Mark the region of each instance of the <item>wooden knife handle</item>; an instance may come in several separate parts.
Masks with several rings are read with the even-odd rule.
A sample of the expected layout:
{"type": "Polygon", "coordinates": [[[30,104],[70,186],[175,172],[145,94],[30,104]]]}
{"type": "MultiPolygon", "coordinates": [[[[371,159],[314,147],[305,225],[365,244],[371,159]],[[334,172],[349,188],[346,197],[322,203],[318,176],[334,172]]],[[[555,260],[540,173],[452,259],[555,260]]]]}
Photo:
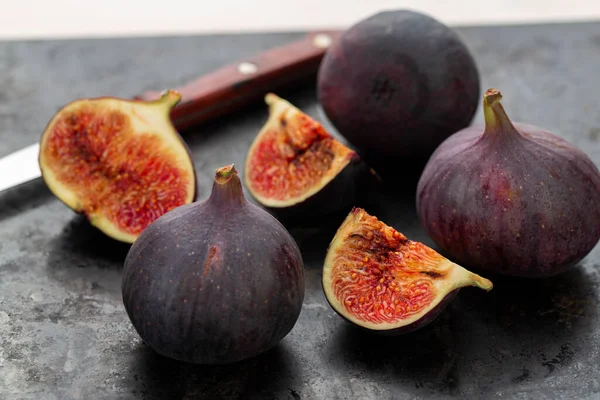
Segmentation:
{"type": "MultiPolygon", "coordinates": [[[[307,78],[316,73],[327,48],[340,36],[341,31],[329,31],[311,32],[302,39],[258,54],[253,57],[230,64],[175,89],[181,93],[183,99],[171,110],[171,118],[177,130],[184,130],[208,120],[236,110],[270,92],[307,78]]],[[[141,100],[153,100],[160,96],[161,91],[148,91],[134,98],[141,100]]]]}

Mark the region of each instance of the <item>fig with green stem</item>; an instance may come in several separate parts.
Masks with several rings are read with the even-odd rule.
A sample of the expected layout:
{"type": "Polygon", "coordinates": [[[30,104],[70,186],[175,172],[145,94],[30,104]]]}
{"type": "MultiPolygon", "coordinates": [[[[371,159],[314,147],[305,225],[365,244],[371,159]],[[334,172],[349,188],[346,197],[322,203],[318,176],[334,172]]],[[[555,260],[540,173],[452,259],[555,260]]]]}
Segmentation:
{"type": "Polygon", "coordinates": [[[417,209],[420,220],[428,234],[448,257],[466,266],[513,276],[530,277],[549,277],[565,271],[583,259],[600,240],[600,171],[587,154],[556,134],[529,124],[511,121],[501,103],[502,94],[493,88],[486,91],[483,101],[485,126],[473,126],[455,133],[437,148],[423,172],[417,188],[417,209]]]}
{"type": "Polygon", "coordinates": [[[125,261],[122,286],[123,302],[131,322],[144,341],[157,352],[168,357],[197,364],[221,364],[237,362],[260,354],[277,345],[293,328],[299,316],[304,296],[304,267],[301,253],[295,241],[283,225],[267,212],[246,200],[239,177],[233,164],[216,170],[211,195],[205,200],[179,207],[167,213],[148,226],[131,248],[125,261]]]}

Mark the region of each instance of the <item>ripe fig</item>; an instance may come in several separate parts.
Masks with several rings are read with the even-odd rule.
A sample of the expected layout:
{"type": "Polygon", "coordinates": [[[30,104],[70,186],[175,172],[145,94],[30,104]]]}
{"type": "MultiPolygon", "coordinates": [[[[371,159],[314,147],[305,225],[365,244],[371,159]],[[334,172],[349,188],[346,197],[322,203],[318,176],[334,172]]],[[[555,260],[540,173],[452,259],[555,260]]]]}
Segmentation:
{"type": "Polygon", "coordinates": [[[338,314],[350,322],[362,328],[380,333],[393,334],[407,333],[423,327],[433,321],[464,286],[475,286],[490,292],[493,286],[492,282],[450,261],[422,243],[413,241],[360,208],[354,208],[343,222],[331,242],[325,259],[322,280],[325,295],[329,303],[338,314]]]}
{"type": "Polygon", "coordinates": [[[378,13],[357,23],[344,32],[326,51],[318,72],[318,99],[327,117],[340,133],[355,147],[366,162],[385,180],[397,179],[399,162],[403,170],[402,180],[406,181],[408,171],[417,180],[429,156],[445,138],[470,124],[476,111],[480,94],[480,79],[476,64],[469,50],[457,32],[429,16],[409,10],[393,10],[378,13]]]}
{"type": "Polygon", "coordinates": [[[233,164],[216,170],[212,191],[208,199],[179,207],[165,214],[149,225],[132,246],[125,260],[122,290],[124,306],[133,325],[143,340],[158,353],[171,358],[196,364],[221,364],[237,362],[257,355],[277,345],[293,328],[299,316],[304,298],[304,265],[298,246],[286,229],[270,214],[245,199],[240,180],[233,164]]]}
{"type": "Polygon", "coordinates": [[[324,215],[341,211],[348,212],[357,198],[358,190],[363,184],[369,184],[368,177],[375,175],[356,153],[329,134],[321,124],[284,99],[271,93],[266,95],[265,100],[269,107],[269,115],[268,119],[257,135],[247,153],[244,178],[246,187],[254,198],[263,206],[279,218],[291,218],[310,215],[324,215]]]}
{"type": "Polygon", "coordinates": [[[190,151],[170,122],[170,110],[180,101],[181,95],[175,91],[169,91],[154,101],[138,101],[107,97],[76,100],[61,108],[52,118],[43,133],[40,144],[39,163],[43,179],[55,196],[73,210],[86,216],[90,223],[112,238],[131,244],[149,224],[164,213],[176,207],[193,202],[196,195],[196,175],[190,151]]]}
{"type": "Polygon", "coordinates": [[[600,240],[600,174],[598,169],[586,154],[564,139],[543,129],[523,123],[511,123],[501,103],[501,93],[496,89],[488,89],[484,95],[483,104],[485,126],[473,126],[457,132],[440,145],[430,159],[419,181],[417,193],[417,210],[422,225],[447,256],[464,265],[508,275],[524,277],[548,277],[563,272],[584,258],[600,240]]]}

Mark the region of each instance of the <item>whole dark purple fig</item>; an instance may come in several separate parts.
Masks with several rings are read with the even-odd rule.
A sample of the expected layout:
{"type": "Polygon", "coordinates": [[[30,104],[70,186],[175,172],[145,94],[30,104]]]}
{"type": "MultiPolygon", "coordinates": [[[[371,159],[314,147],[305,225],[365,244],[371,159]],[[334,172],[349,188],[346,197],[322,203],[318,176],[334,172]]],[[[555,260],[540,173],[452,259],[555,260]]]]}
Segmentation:
{"type": "Polygon", "coordinates": [[[470,51],[456,31],[429,16],[409,10],[393,10],[378,13],[357,23],[344,32],[328,49],[319,68],[317,85],[319,101],[327,117],[340,133],[355,147],[366,162],[385,179],[406,179],[406,173],[398,174],[398,170],[416,169],[418,177],[428,158],[442,141],[452,134],[470,124],[477,109],[480,93],[480,80],[478,70],[470,51]]]}
{"type": "Polygon", "coordinates": [[[526,277],[548,277],[563,272],[583,259],[600,240],[600,172],[588,156],[569,142],[550,132],[524,123],[511,123],[501,104],[501,93],[495,89],[488,89],[484,96],[483,107],[485,127],[469,127],[454,134],[437,148],[425,168],[417,187],[417,211],[422,224],[430,236],[448,257],[464,265],[508,275],[526,277]]]}
{"type": "Polygon", "coordinates": [[[198,364],[219,364],[232,363],[255,356],[277,345],[293,328],[299,316],[304,298],[304,266],[297,244],[287,231],[274,217],[245,199],[240,180],[234,167],[230,165],[217,170],[211,195],[206,200],[179,207],[167,213],[148,226],[132,246],[125,261],[122,288],[124,306],[133,325],[144,341],[159,354],[175,359],[198,364]]]}

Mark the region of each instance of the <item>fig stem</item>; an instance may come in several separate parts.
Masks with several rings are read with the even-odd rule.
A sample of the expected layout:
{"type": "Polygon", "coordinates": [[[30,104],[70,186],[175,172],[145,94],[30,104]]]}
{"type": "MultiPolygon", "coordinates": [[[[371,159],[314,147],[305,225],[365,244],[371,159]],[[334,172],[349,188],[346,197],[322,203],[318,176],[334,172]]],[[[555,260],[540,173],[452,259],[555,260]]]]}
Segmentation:
{"type": "Polygon", "coordinates": [[[477,287],[484,290],[489,291],[493,289],[493,283],[489,280],[479,275],[474,273],[455,263],[450,263],[453,265],[454,275],[453,279],[454,283],[454,288],[460,288],[470,286],[477,287]]]}
{"type": "Polygon", "coordinates": [[[215,181],[220,184],[224,184],[228,182],[234,174],[238,174],[234,164],[230,164],[230,165],[223,167],[219,168],[216,170],[215,181]]]}
{"type": "Polygon", "coordinates": [[[470,277],[473,285],[474,286],[478,287],[487,291],[491,291],[493,287],[493,283],[489,280],[478,275],[473,273],[470,277]]]}
{"type": "Polygon", "coordinates": [[[517,132],[501,103],[502,95],[498,89],[490,88],[484,93],[483,107],[485,126],[485,132],[503,133],[508,132],[517,132]]]}
{"type": "Polygon", "coordinates": [[[208,200],[212,204],[218,207],[227,207],[227,205],[235,204],[239,205],[247,203],[243,191],[241,181],[233,163],[227,166],[219,168],[216,171],[212,190],[208,200]]]}
{"type": "Polygon", "coordinates": [[[181,99],[181,95],[178,91],[173,89],[168,89],[170,90],[163,91],[161,94],[159,99],[156,99],[158,103],[167,105],[169,109],[173,108],[175,105],[179,103],[181,99]]]}

